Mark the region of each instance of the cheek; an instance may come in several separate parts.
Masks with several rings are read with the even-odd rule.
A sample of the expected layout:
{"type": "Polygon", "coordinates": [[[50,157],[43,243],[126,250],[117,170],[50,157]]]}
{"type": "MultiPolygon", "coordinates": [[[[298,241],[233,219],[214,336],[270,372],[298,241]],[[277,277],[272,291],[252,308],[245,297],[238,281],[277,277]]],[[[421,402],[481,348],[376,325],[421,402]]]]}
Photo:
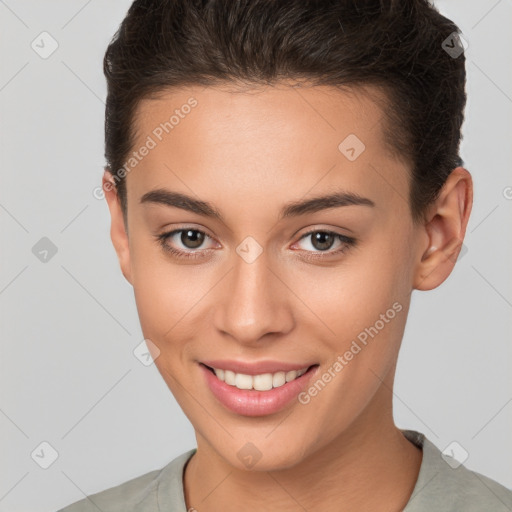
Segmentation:
{"type": "Polygon", "coordinates": [[[197,355],[194,351],[200,341],[211,337],[211,304],[214,288],[221,270],[208,265],[178,264],[157,245],[142,239],[138,241],[135,237],[131,253],[132,272],[134,293],[141,328],[145,338],[149,339],[159,348],[159,355],[155,362],[165,379],[171,385],[165,374],[166,370],[185,379],[190,363],[197,355]]]}
{"type": "MultiPolygon", "coordinates": [[[[318,340],[318,352],[323,361],[323,368],[317,378],[327,384],[315,381],[302,398],[305,404],[301,423],[304,427],[303,436],[318,432],[320,437],[314,442],[321,445],[349,426],[361,413],[378,392],[386,392],[382,382],[391,371],[396,361],[405,326],[409,304],[406,274],[398,263],[401,258],[396,255],[382,258],[382,249],[377,262],[373,258],[363,259],[357,264],[330,270],[322,275],[318,270],[308,275],[315,280],[317,286],[311,287],[311,282],[301,281],[304,287],[299,293],[307,298],[306,303],[316,315],[303,316],[302,328],[309,331],[308,335],[318,340]]],[[[405,257],[403,264],[407,264],[405,257]]]]}
{"type": "MultiPolygon", "coordinates": [[[[378,383],[374,375],[369,375],[370,368],[378,375],[384,376],[394,363],[400,346],[406,321],[409,304],[409,296],[403,290],[401,276],[386,272],[381,266],[379,272],[357,272],[353,269],[349,272],[333,273],[324,281],[325,287],[318,287],[307,295],[307,303],[310,309],[302,318],[302,330],[308,330],[306,337],[318,340],[317,350],[324,364],[328,369],[338,360],[338,366],[334,371],[339,377],[334,380],[353,396],[358,396],[363,399],[373,393],[378,383]]],[[[316,279],[318,286],[321,279],[316,279]]],[[[337,383],[331,389],[337,388],[337,383]]]]}
{"type": "Polygon", "coordinates": [[[154,267],[139,274],[134,285],[134,292],[141,328],[146,337],[153,338],[162,345],[161,350],[168,350],[171,345],[176,347],[179,343],[183,344],[194,335],[190,325],[190,318],[194,317],[194,312],[203,297],[209,291],[204,282],[199,281],[195,278],[191,279],[189,274],[169,267],[160,272],[158,268],[154,267]]]}
{"type": "Polygon", "coordinates": [[[199,293],[195,286],[191,286],[189,279],[189,273],[183,271],[181,266],[173,265],[156,243],[134,235],[130,250],[133,288],[141,327],[145,337],[150,339],[159,346],[161,351],[169,350],[169,344],[164,341],[168,338],[175,337],[174,333],[182,317],[186,314],[187,304],[192,303],[199,293]]]}
{"type": "Polygon", "coordinates": [[[398,303],[404,311],[409,301],[411,289],[411,264],[407,248],[397,250],[397,246],[391,242],[376,240],[370,244],[354,252],[336,266],[322,267],[313,265],[292,269],[288,277],[290,283],[294,283],[293,289],[296,294],[309,309],[309,318],[316,318],[318,328],[333,339],[352,337],[379,320],[380,315],[391,309],[389,316],[394,316],[393,304],[398,303]]]}
{"type": "MultiPolygon", "coordinates": [[[[395,363],[403,335],[410,301],[411,259],[407,246],[399,244],[400,236],[394,239],[382,236],[353,254],[337,267],[322,268],[311,266],[309,270],[294,276],[293,282],[298,283],[297,295],[303,298],[309,309],[302,316],[302,328],[309,331],[306,336],[318,340],[318,351],[328,369],[338,360],[337,368],[332,370],[334,384],[328,386],[333,394],[330,399],[322,403],[326,406],[333,401],[338,400],[337,393],[355,398],[353,407],[357,408],[374,394],[380,382],[376,375],[384,377],[395,363]]],[[[339,409],[339,415],[346,415],[347,409],[339,409]]],[[[324,407],[319,400],[317,407],[324,407]]]]}

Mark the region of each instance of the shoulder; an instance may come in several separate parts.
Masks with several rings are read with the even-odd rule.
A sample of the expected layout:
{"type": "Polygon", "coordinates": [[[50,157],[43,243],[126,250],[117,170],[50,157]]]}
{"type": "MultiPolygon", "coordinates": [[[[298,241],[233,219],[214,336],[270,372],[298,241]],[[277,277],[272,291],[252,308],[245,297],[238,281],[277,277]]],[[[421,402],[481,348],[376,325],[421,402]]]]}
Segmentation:
{"type": "Polygon", "coordinates": [[[499,483],[475,471],[471,470],[445,454],[422,434],[414,431],[408,431],[408,435],[404,433],[408,439],[423,447],[423,458],[417,482],[406,508],[403,512],[421,512],[433,510],[440,512],[457,512],[461,510],[468,512],[486,511],[501,512],[508,512],[512,510],[512,491],[499,483]]]}
{"type": "Polygon", "coordinates": [[[440,470],[433,476],[430,486],[431,504],[440,504],[437,510],[456,511],[463,510],[468,512],[479,511],[510,512],[512,508],[512,491],[495,481],[475,471],[470,470],[462,465],[454,469],[448,465],[440,470]]]}
{"type": "Polygon", "coordinates": [[[59,510],[58,512],[96,512],[100,510],[104,512],[134,512],[159,511],[161,505],[168,505],[160,500],[163,495],[170,505],[174,501],[180,505],[183,494],[182,474],[184,466],[197,449],[192,449],[177,457],[161,469],[152,471],[100,492],[90,495],[59,510]]]}

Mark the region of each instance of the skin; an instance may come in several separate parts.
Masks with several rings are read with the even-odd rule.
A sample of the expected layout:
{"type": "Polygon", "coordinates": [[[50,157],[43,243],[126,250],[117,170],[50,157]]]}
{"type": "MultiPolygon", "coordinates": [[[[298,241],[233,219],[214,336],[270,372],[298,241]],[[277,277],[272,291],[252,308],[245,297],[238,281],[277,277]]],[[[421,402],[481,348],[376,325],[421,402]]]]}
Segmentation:
{"type": "Polygon", "coordinates": [[[158,99],[141,101],[135,117],[137,136],[134,147],[139,148],[158,125],[193,95],[199,103],[127,176],[127,227],[108,171],[102,179],[111,216],[111,235],[124,277],[133,285],[143,335],[155,344],[155,364],[196,431],[197,451],[184,470],[185,503],[198,511],[386,511],[400,510],[407,504],[418,476],[422,454],[394,425],[392,410],[393,381],[412,291],[434,289],[451,274],[465,233],[472,202],[472,179],[466,168],[455,168],[422,222],[414,225],[408,201],[410,166],[385,144],[382,109],[375,100],[380,91],[370,89],[345,92],[324,86],[294,88],[284,84],[241,91],[218,87],[192,87],[167,92],[158,99]],[[318,363],[321,376],[366,328],[373,325],[396,302],[403,308],[306,406],[295,400],[279,413],[255,417],[234,414],[217,401],[205,383],[197,361],[210,359],[269,360],[318,363]],[[372,200],[376,206],[350,205],[278,220],[280,208],[290,202],[328,193],[336,189],[349,191],[372,200]],[[212,203],[222,214],[224,222],[167,205],[140,203],[141,196],[155,188],[167,188],[212,203]],[[203,230],[209,236],[199,248],[179,234],[167,243],[178,249],[203,253],[198,259],[179,259],[162,249],[155,236],[183,227],[203,230]],[[300,237],[313,228],[353,237],[358,242],[338,255],[330,255],[343,244],[336,239],[326,251],[310,237],[300,237]],[[350,134],[356,134],[366,147],[356,160],[350,162],[337,147],[350,134]],[[255,239],[264,252],[250,265],[235,250],[248,235],[255,239]],[[261,459],[249,470],[236,454],[249,441],[261,452],[261,459]],[[324,255],[324,259],[306,260],[306,254],[324,255]]]}

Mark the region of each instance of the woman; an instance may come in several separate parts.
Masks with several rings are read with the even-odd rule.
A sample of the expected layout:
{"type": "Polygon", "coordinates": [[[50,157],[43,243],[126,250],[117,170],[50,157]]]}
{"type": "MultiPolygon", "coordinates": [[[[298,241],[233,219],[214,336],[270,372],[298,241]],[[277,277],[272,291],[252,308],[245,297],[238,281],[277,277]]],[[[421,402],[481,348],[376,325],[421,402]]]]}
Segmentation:
{"type": "Polygon", "coordinates": [[[463,47],[455,24],[438,13],[427,1],[381,2],[270,0],[200,2],[135,0],[106,53],[104,67],[108,85],[106,116],[106,169],[102,184],[111,215],[111,235],[124,277],[133,285],[142,330],[157,368],[195,429],[197,445],[163,467],[71,505],[62,511],[262,511],[441,511],[511,510],[512,491],[445,456],[420,432],[396,428],[392,415],[393,379],[413,290],[435,289],[451,274],[461,248],[472,206],[472,181],[458,154],[466,95],[463,47]]]}

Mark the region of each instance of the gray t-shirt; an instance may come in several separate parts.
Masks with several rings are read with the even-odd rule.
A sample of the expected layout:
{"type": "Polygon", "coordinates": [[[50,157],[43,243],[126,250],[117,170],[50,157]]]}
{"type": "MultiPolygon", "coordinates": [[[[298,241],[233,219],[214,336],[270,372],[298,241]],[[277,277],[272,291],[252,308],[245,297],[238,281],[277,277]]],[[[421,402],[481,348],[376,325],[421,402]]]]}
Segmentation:
{"type": "MultiPolygon", "coordinates": [[[[405,437],[423,450],[423,456],[417,481],[412,494],[403,512],[512,512],[512,491],[491,479],[469,469],[442,455],[441,451],[421,433],[411,430],[401,430],[405,437]]],[[[116,486],[90,496],[58,511],[63,512],[137,512],[187,512],[184,496],[183,483],[183,471],[186,463],[197,449],[191,449],[176,458],[160,470],[155,470],[116,486]]]]}

